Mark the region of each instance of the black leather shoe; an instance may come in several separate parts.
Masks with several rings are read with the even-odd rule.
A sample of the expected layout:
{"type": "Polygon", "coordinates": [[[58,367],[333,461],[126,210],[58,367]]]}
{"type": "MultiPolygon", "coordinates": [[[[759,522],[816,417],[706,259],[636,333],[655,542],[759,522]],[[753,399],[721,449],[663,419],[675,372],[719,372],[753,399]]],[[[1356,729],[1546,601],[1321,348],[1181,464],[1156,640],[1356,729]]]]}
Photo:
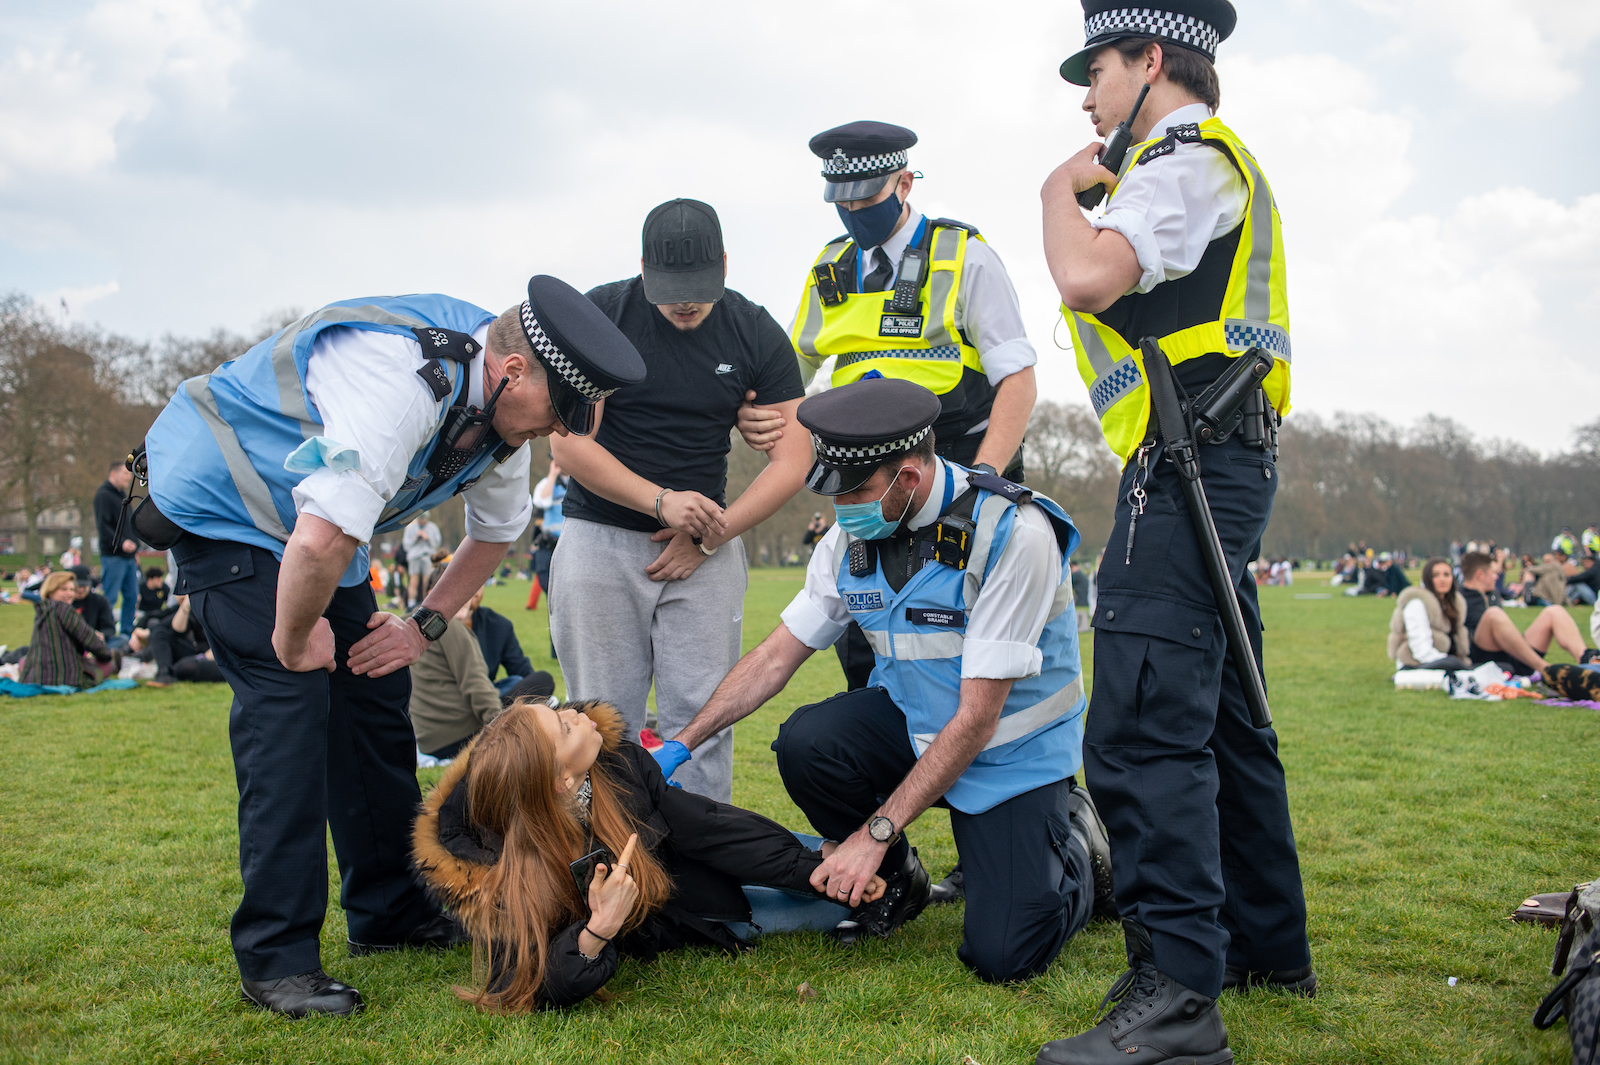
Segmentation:
{"type": "Polygon", "coordinates": [[[440,913],[415,929],[402,941],[397,943],[377,944],[359,943],[353,940],[348,941],[350,956],[363,956],[405,949],[448,949],[471,942],[471,937],[455,917],[447,913],[440,913]]]}
{"type": "Polygon", "coordinates": [[[330,977],[320,969],[268,981],[241,980],[240,993],[248,1001],[261,1008],[295,1019],[316,1013],[349,1017],[365,1007],[359,991],[330,977]]]}
{"type": "Polygon", "coordinates": [[[1086,788],[1072,780],[1069,801],[1070,829],[1088,854],[1094,889],[1093,916],[1115,920],[1118,915],[1114,894],[1110,849],[1107,831],[1086,788]]]}
{"type": "Polygon", "coordinates": [[[1235,966],[1226,966],[1222,985],[1224,990],[1246,991],[1252,988],[1260,987],[1272,990],[1282,990],[1309,997],[1315,997],[1318,980],[1313,968],[1309,965],[1299,969],[1267,971],[1246,970],[1235,966]]]}
{"type": "Polygon", "coordinates": [[[931,888],[930,904],[944,904],[965,900],[964,879],[961,864],[959,860],[947,876],[931,888]]]}
{"type": "Polygon", "coordinates": [[[928,903],[931,890],[930,877],[920,861],[915,848],[911,848],[901,869],[888,879],[885,894],[876,901],[866,904],[852,911],[850,916],[828,933],[842,946],[851,946],[869,934],[885,939],[897,928],[918,916],[928,903]]]}
{"type": "Polygon", "coordinates": [[[1115,1003],[1092,1028],[1074,1037],[1044,1044],[1036,1058],[1036,1065],[1226,1065],[1235,1059],[1227,1044],[1227,1033],[1215,1000],[1191,990],[1154,967],[1147,930],[1131,921],[1123,922],[1132,960],[1130,968],[1113,985],[1101,1005],[1115,1003]]]}

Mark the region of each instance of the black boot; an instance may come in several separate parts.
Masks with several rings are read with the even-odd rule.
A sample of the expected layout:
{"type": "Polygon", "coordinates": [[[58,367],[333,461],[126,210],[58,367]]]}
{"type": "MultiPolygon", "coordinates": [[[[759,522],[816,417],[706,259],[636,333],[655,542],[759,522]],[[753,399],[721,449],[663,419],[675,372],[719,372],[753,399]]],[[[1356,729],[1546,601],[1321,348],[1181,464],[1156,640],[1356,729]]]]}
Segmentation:
{"type": "Polygon", "coordinates": [[[353,1015],[364,1008],[362,997],[356,989],[333,979],[319,968],[308,972],[268,981],[241,980],[240,991],[244,998],[261,1008],[295,1019],[315,1013],[343,1016],[353,1015]]]}
{"type": "Polygon", "coordinates": [[[402,941],[394,943],[371,944],[348,941],[349,953],[353,956],[362,956],[410,948],[415,949],[448,949],[471,942],[470,936],[456,918],[447,913],[441,913],[414,929],[402,941]]]}
{"type": "Polygon", "coordinates": [[[1088,854],[1094,889],[1093,916],[1115,920],[1118,914],[1114,896],[1111,857],[1107,832],[1087,789],[1072,779],[1069,797],[1070,830],[1088,854]]]}
{"type": "Polygon", "coordinates": [[[947,876],[931,888],[930,904],[952,903],[965,900],[964,879],[961,864],[959,860],[947,876]]]}
{"type": "Polygon", "coordinates": [[[1227,1034],[1215,1000],[1196,993],[1155,968],[1148,931],[1134,921],[1123,922],[1132,966],[1111,987],[1102,1004],[1116,1003],[1091,1029],[1074,1037],[1044,1044],[1036,1058],[1036,1065],[1227,1065],[1235,1060],[1227,1045],[1227,1034]]]}
{"type": "Polygon", "coordinates": [[[1254,987],[1263,987],[1267,989],[1288,991],[1308,997],[1314,997],[1317,989],[1317,977],[1312,967],[1308,965],[1302,968],[1290,970],[1248,970],[1233,966],[1226,966],[1223,981],[1223,990],[1247,990],[1254,987]]]}
{"type": "Polygon", "coordinates": [[[887,886],[883,896],[852,911],[849,917],[828,933],[842,946],[851,946],[869,934],[885,939],[897,928],[918,916],[928,903],[931,890],[930,877],[920,861],[915,848],[909,848],[906,859],[900,870],[887,878],[887,886]]]}

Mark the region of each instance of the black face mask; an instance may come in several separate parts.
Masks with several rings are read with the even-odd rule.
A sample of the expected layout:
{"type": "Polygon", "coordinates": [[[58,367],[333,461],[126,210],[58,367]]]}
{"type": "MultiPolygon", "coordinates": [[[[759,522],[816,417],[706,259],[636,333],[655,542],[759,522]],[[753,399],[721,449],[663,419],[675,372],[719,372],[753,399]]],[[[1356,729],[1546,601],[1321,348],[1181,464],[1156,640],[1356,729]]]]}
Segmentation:
{"type": "Polygon", "coordinates": [[[877,204],[852,211],[845,208],[843,204],[835,204],[838,212],[852,239],[863,248],[877,247],[891,235],[904,207],[897,194],[892,193],[888,198],[877,204]]]}

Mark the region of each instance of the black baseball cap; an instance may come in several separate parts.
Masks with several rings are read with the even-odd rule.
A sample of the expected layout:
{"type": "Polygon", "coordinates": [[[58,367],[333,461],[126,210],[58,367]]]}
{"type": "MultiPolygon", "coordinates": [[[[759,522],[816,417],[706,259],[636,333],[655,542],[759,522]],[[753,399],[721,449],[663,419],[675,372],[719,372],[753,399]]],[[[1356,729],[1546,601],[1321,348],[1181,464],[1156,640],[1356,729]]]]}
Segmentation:
{"type": "Polygon", "coordinates": [[[658,205],[647,215],[642,234],[642,280],[646,298],[651,304],[714,303],[724,295],[725,272],[723,239],[717,214],[711,206],[696,200],[680,198],[658,205]]]}
{"type": "Polygon", "coordinates": [[[89,567],[81,564],[69,568],[69,570],[74,576],[77,584],[81,587],[92,587],[93,583],[92,574],[89,567]]]}
{"type": "Polygon", "coordinates": [[[647,370],[636,348],[592,301],[563,281],[548,275],[536,275],[528,282],[528,298],[519,308],[523,332],[546,371],[547,386],[555,414],[570,433],[586,437],[594,428],[594,406],[622,386],[643,381],[647,370]]]}

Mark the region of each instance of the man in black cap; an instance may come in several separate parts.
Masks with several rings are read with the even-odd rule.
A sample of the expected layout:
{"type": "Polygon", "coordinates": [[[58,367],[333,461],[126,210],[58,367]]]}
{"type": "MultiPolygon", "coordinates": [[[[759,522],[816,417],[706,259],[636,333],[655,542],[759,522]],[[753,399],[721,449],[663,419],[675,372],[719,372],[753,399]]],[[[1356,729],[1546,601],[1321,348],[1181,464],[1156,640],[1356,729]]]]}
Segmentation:
{"type": "MultiPolygon", "coordinates": [[[[572,479],[563,506],[563,531],[552,561],[551,627],[571,699],[603,698],[621,708],[631,736],[643,728],[653,680],[659,726],[668,735],[687,724],[739,658],[747,564],[740,534],[773,514],[799,490],[811,457],[806,439],[797,435],[769,451],[769,463],[739,499],[726,503],[728,437],[746,392],[792,418],[804,391],[788,339],[765,309],[725,286],[726,258],[718,216],[707,203],[678,198],[653,208],[644,225],[640,276],[592,289],[588,296],[637,348],[646,363],[647,379],[620,390],[608,400],[606,418],[593,438],[552,441],[553,454],[572,479]],[[697,537],[680,516],[692,507],[709,516],[716,527],[697,537]]],[[[678,775],[684,787],[720,801],[731,802],[732,730],[709,739],[678,775]]]]}
{"type": "Polygon", "coordinates": [[[1255,584],[1247,570],[1272,510],[1277,417],[1288,409],[1290,344],[1281,229],[1276,204],[1256,159],[1214,114],[1219,99],[1214,50],[1234,30],[1235,12],[1227,0],[1169,0],[1154,7],[1130,8],[1109,0],[1086,0],[1086,46],[1061,64],[1064,79],[1090,88],[1083,104],[1103,136],[1128,117],[1147,86],[1119,175],[1099,166],[1097,141],[1056,169],[1042,189],[1046,253],[1090,398],[1109,444],[1125,464],[1115,521],[1097,580],[1094,701],[1085,738],[1085,775],[1104,811],[1117,871],[1116,902],[1124,923],[1130,971],[1114,988],[1119,1003],[1087,1033],[1045,1045],[1037,1059],[1047,1065],[1173,1061],[1217,1063],[1233,1061],[1216,998],[1224,988],[1272,987],[1311,995],[1317,987],[1307,941],[1304,897],[1276,734],[1252,724],[1178,478],[1152,416],[1148,373],[1171,374],[1201,409],[1211,404],[1207,390],[1248,350],[1270,354],[1270,371],[1245,393],[1237,431],[1211,434],[1199,457],[1206,491],[1257,661],[1261,645],[1255,584]],[[1086,219],[1075,197],[1102,183],[1111,193],[1103,214],[1086,219]],[[1156,337],[1172,369],[1147,364],[1139,345],[1156,337]]]}
{"type": "Polygon", "coordinates": [[[460,928],[423,893],[410,870],[410,826],[419,801],[407,669],[497,566],[530,517],[527,441],[540,435],[591,432],[599,402],[617,387],[643,378],[643,366],[631,345],[580,293],[552,277],[531,278],[526,301],[499,316],[443,295],[351,299],[319,309],[207,375],[186,381],[145,438],[150,498],[133,516],[141,539],[176,554],[178,587],[209,637],[215,661],[235,693],[229,728],[239,789],[240,864],[245,893],[231,926],[243,997],[265,1009],[295,1017],[311,1013],[351,1014],[363,1006],[359,992],[324,973],[318,941],[328,899],[325,842],[330,829],[339,862],[351,953],[462,943],[460,928]],[[368,578],[367,541],[459,493],[465,498],[466,534],[446,574],[407,619],[379,611],[368,578]]]}
{"type": "Polygon", "coordinates": [[[797,418],[812,432],[818,456],[806,484],[833,499],[838,520],[813,553],[804,589],[784,611],[780,625],[728,675],[701,713],[657,755],[665,764],[673,747],[692,749],[777,695],[811,653],[830,646],[854,617],[878,657],[871,685],[794,711],[773,746],[786,789],[820,834],[843,843],[818,870],[811,883],[853,910],[833,934],[846,945],[868,934],[886,936],[928,903],[930,881],[904,831],[930,805],[946,806],[964,864],[967,904],[959,958],[986,981],[1024,980],[1042,971],[1112,892],[1105,836],[1087,791],[1075,784],[1084,709],[1076,621],[1065,561],[1079,535],[1059,506],[993,474],[980,474],[938,457],[932,426],[942,410],[938,397],[919,385],[895,379],[868,379],[828,391],[802,402],[797,418]],[[883,898],[863,906],[861,893],[875,872],[889,882],[883,898]]]}

